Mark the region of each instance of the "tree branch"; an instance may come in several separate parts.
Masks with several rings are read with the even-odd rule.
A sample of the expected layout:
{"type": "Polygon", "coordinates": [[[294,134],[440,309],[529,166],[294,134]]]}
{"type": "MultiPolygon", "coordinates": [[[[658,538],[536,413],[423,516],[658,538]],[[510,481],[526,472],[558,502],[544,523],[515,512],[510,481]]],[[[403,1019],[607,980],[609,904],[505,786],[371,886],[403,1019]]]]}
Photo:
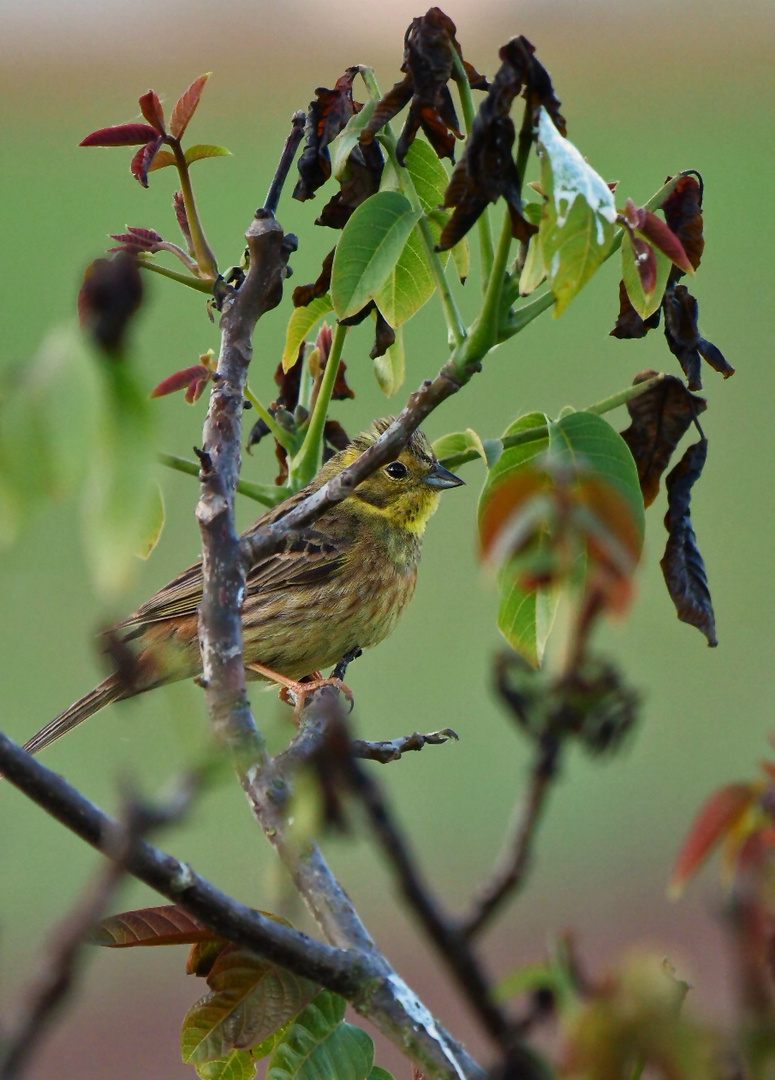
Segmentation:
{"type": "MultiPolygon", "coordinates": [[[[195,870],[142,839],[127,850],[123,863],[126,871],[189,912],[218,935],[254,951],[267,959],[342,995],[428,1074],[458,1080],[484,1080],[484,1071],[437,1022],[378,951],[345,950],[319,942],[236,901],[196,874],[195,870]]],[[[0,733],[0,768],[6,779],[77,835],[111,859],[116,859],[116,838],[121,836],[120,825],[64,780],[0,733]]]]}
{"type": "Polygon", "coordinates": [[[440,745],[450,740],[458,741],[459,737],[453,729],[445,728],[438,731],[425,734],[416,733],[388,741],[368,741],[357,739],[351,740],[350,745],[351,752],[355,758],[370,760],[384,764],[399,760],[404,753],[411,751],[421,751],[425,745],[440,745]]]}

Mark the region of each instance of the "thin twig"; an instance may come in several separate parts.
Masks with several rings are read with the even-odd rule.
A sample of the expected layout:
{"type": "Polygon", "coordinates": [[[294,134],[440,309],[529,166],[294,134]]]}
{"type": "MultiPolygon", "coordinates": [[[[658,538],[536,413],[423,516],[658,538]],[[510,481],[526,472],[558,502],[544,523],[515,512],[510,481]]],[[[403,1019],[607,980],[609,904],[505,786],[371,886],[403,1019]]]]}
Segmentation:
{"type": "MultiPolygon", "coordinates": [[[[196,874],[195,870],[142,839],[125,854],[125,870],[189,912],[218,935],[254,951],[274,963],[340,993],[428,1074],[458,1080],[484,1080],[483,1070],[440,1025],[379,952],[337,948],[318,941],[236,901],[196,874]]],[[[23,750],[0,732],[0,772],[17,788],[86,842],[114,860],[117,823],[58,775],[23,750]]]]}
{"type": "Polygon", "coordinates": [[[557,773],[560,746],[556,739],[547,735],[541,742],[534,765],[531,771],[528,789],[523,806],[518,806],[515,813],[511,840],[506,843],[504,850],[491,876],[480,889],[471,910],[458,924],[460,932],[469,938],[481,930],[507,898],[518,893],[524,884],[532,855],[535,836],[551,785],[557,773]]]}
{"type": "Polygon", "coordinates": [[[414,733],[410,735],[387,741],[368,741],[357,739],[351,740],[350,746],[353,756],[357,758],[375,761],[384,764],[399,760],[404,753],[411,751],[421,751],[425,745],[441,745],[450,740],[458,741],[459,737],[453,729],[445,728],[438,731],[426,734],[414,733]]]}
{"type": "Polygon", "coordinates": [[[85,891],[81,900],[58,927],[47,948],[39,977],[29,989],[24,1008],[0,1049],[0,1080],[14,1080],[22,1074],[52,1022],[74,988],[82,962],[82,946],[128,871],[127,863],[135,847],[150,830],[180,819],[190,803],[193,786],[187,782],[179,796],[167,807],[158,809],[133,798],[125,800],[126,806],[121,822],[105,834],[106,853],[110,852],[111,862],[103,868],[85,891]]]}
{"type": "Polygon", "coordinates": [[[291,131],[287,138],[281,155],[281,159],[263,205],[263,209],[272,213],[276,213],[284,184],[298,148],[304,133],[306,114],[302,111],[298,111],[293,114],[291,125],[291,131]]]}

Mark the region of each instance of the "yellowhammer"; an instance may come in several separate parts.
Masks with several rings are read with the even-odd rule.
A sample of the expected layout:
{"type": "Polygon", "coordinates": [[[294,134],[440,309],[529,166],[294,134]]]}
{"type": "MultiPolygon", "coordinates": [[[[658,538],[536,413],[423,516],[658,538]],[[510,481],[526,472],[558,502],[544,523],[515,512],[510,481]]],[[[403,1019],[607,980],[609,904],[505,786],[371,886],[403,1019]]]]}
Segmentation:
{"type": "MultiPolygon", "coordinates": [[[[400,456],[364,480],[349,498],[331,508],[310,527],[289,537],[285,549],[253,565],[248,571],[242,616],[245,664],[248,677],[266,679],[277,673],[279,683],[297,680],[337,663],[346,653],[375,646],[389,634],[414,593],[422,538],[428,520],[437,508],[440,491],[464,483],[440,465],[423,433],[417,430],[400,456]]],[[[127,619],[112,629],[111,636],[136,652],[131,681],[115,673],[40,730],[23,747],[34,754],[108,704],[173,681],[202,674],[197,634],[197,610],[202,594],[201,562],[196,563],[160,590],[127,619]]],[[[356,459],[389,426],[391,419],[380,420],[327,462],[309,485],[262,516],[245,535],[284,516],[289,510],[356,459]]]]}

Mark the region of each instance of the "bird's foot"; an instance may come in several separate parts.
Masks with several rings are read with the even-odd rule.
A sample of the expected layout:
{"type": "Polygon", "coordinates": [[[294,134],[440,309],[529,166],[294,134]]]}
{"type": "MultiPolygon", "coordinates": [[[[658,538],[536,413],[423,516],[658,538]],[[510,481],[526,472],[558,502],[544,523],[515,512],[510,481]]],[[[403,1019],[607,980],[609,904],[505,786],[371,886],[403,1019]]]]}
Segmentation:
{"type": "Polygon", "coordinates": [[[323,678],[321,671],[316,671],[298,681],[290,679],[258,663],[252,663],[245,666],[251,671],[281,686],[280,697],[286,704],[294,706],[295,718],[298,718],[306,703],[306,699],[313,693],[325,686],[334,686],[342,692],[350,704],[350,712],[354,704],[354,697],[352,691],[339,677],[323,678]]]}

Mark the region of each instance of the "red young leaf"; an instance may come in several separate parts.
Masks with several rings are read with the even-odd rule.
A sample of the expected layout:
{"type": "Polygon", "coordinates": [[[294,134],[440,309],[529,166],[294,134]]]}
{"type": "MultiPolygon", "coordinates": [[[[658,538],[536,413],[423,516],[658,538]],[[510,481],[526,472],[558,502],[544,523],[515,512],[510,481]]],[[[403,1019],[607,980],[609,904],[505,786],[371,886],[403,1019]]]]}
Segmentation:
{"type": "Polygon", "coordinates": [[[211,378],[209,372],[207,377],[202,377],[191,382],[188,387],[184,396],[187,403],[194,404],[198,401],[211,378]]]}
{"type": "Polygon", "coordinates": [[[697,179],[692,175],[684,175],[662,207],[668,226],[680,241],[692,266],[696,270],[700,264],[704,248],[702,205],[703,188],[701,178],[697,179]]]}
{"type": "Polygon", "coordinates": [[[127,146],[144,144],[157,139],[158,133],[156,129],[140,123],[134,123],[100,129],[92,133],[80,142],[79,146],[127,146]]]}
{"type": "Polygon", "coordinates": [[[657,248],[685,273],[694,275],[694,269],[679,239],[661,219],[649,211],[642,210],[641,224],[637,228],[657,248]]]}
{"type": "Polygon", "coordinates": [[[117,948],[187,944],[216,939],[217,935],[202,924],[178,905],[167,905],[125,912],[102,920],[91,936],[90,943],[106,947],[117,948]]]}
{"type": "Polygon", "coordinates": [[[636,267],[646,299],[651,298],[655,292],[657,281],[657,260],[653,249],[649,243],[637,235],[632,235],[630,239],[634,250],[636,267]]]}
{"type": "Polygon", "coordinates": [[[163,109],[159,98],[155,91],[149,90],[146,94],[140,97],[139,102],[141,110],[143,115],[150,125],[156,129],[158,133],[165,134],[165,121],[163,109]]]}
{"type": "Polygon", "coordinates": [[[148,172],[154,160],[162,145],[163,141],[162,137],[160,135],[151,142],[140,148],[134,156],[130,166],[131,172],[144,188],[148,188],[148,172]]]}
{"type": "MultiPolygon", "coordinates": [[[[208,381],[211,374],[207,367],[200,364],[183,369],[175,373],[164,380],[151,391],[150,398],[156,398],[168,395],[185,388],[191,389],[199,380],[208,381]]],[[[196,397],[201,395],[200,390],[196,397]]]]}
{"type": "Polygon", "coordinates": [[[758,796],[757,790],[751,784],[733,783],[719,790],[708,799],[695,819],[680,851],[670,880],[670,891],[675,894],[681,892],[686,884],[727,834],[734,828],[758,796]]]}
{"type": "Polygon", "coordinates": [[[173,197],[173,205],[177,221],[186,242],[190,254],[194,255],[193,244],[183,194],[181,191],[176,191],[173,197]]]}
{"type": "Polygon", "coordinates": [[[134,254],[142,251],[152,253],[160,250],[158,245],[163,243],[163,237],[153,230],[128,226],[128,232],[124,234],[111,234],[111,238],[119,243],[122,247],[107,249],[112,252],[122,250],[134,254]]]}
{"type": "MultiPolygon", "coordinates": [[[[630,449],[636,464],[645,506],[651,505],[658,494],[661,476],[668,465],[673,451],[696,417],[708,407],[705,399],[691,394],[679,378],[668,374],[663,381],[626,404],[632,424],[620,433],[630,449]]],[[[633,381],[634,386],[655,377],[658,373],[652,370],[647,370],[637,375],[633,381]]]]}
{"type": "Polygon", "coordinates": [[[173,110],[170,122],[170,132],[174,138],[180,139],[184,133],[198,105],[204,87],[211,73],[206,73],[196,79],[180,97],[173,110]]]}
{"type": "Polygon", "coordinates": [[[715,629],[715,619],[704,562],[698,548],[690,516],[691,490],[701,473],[707,456],[707,440],[703,439],[689,447],[678,464],[666,478],[669,508],[664,520],[669,535],[664,555],[660,563],[668,590],[680,620],[696,627],[706,636],[709,646],[714,647],[718,644],[715,629]]]}

